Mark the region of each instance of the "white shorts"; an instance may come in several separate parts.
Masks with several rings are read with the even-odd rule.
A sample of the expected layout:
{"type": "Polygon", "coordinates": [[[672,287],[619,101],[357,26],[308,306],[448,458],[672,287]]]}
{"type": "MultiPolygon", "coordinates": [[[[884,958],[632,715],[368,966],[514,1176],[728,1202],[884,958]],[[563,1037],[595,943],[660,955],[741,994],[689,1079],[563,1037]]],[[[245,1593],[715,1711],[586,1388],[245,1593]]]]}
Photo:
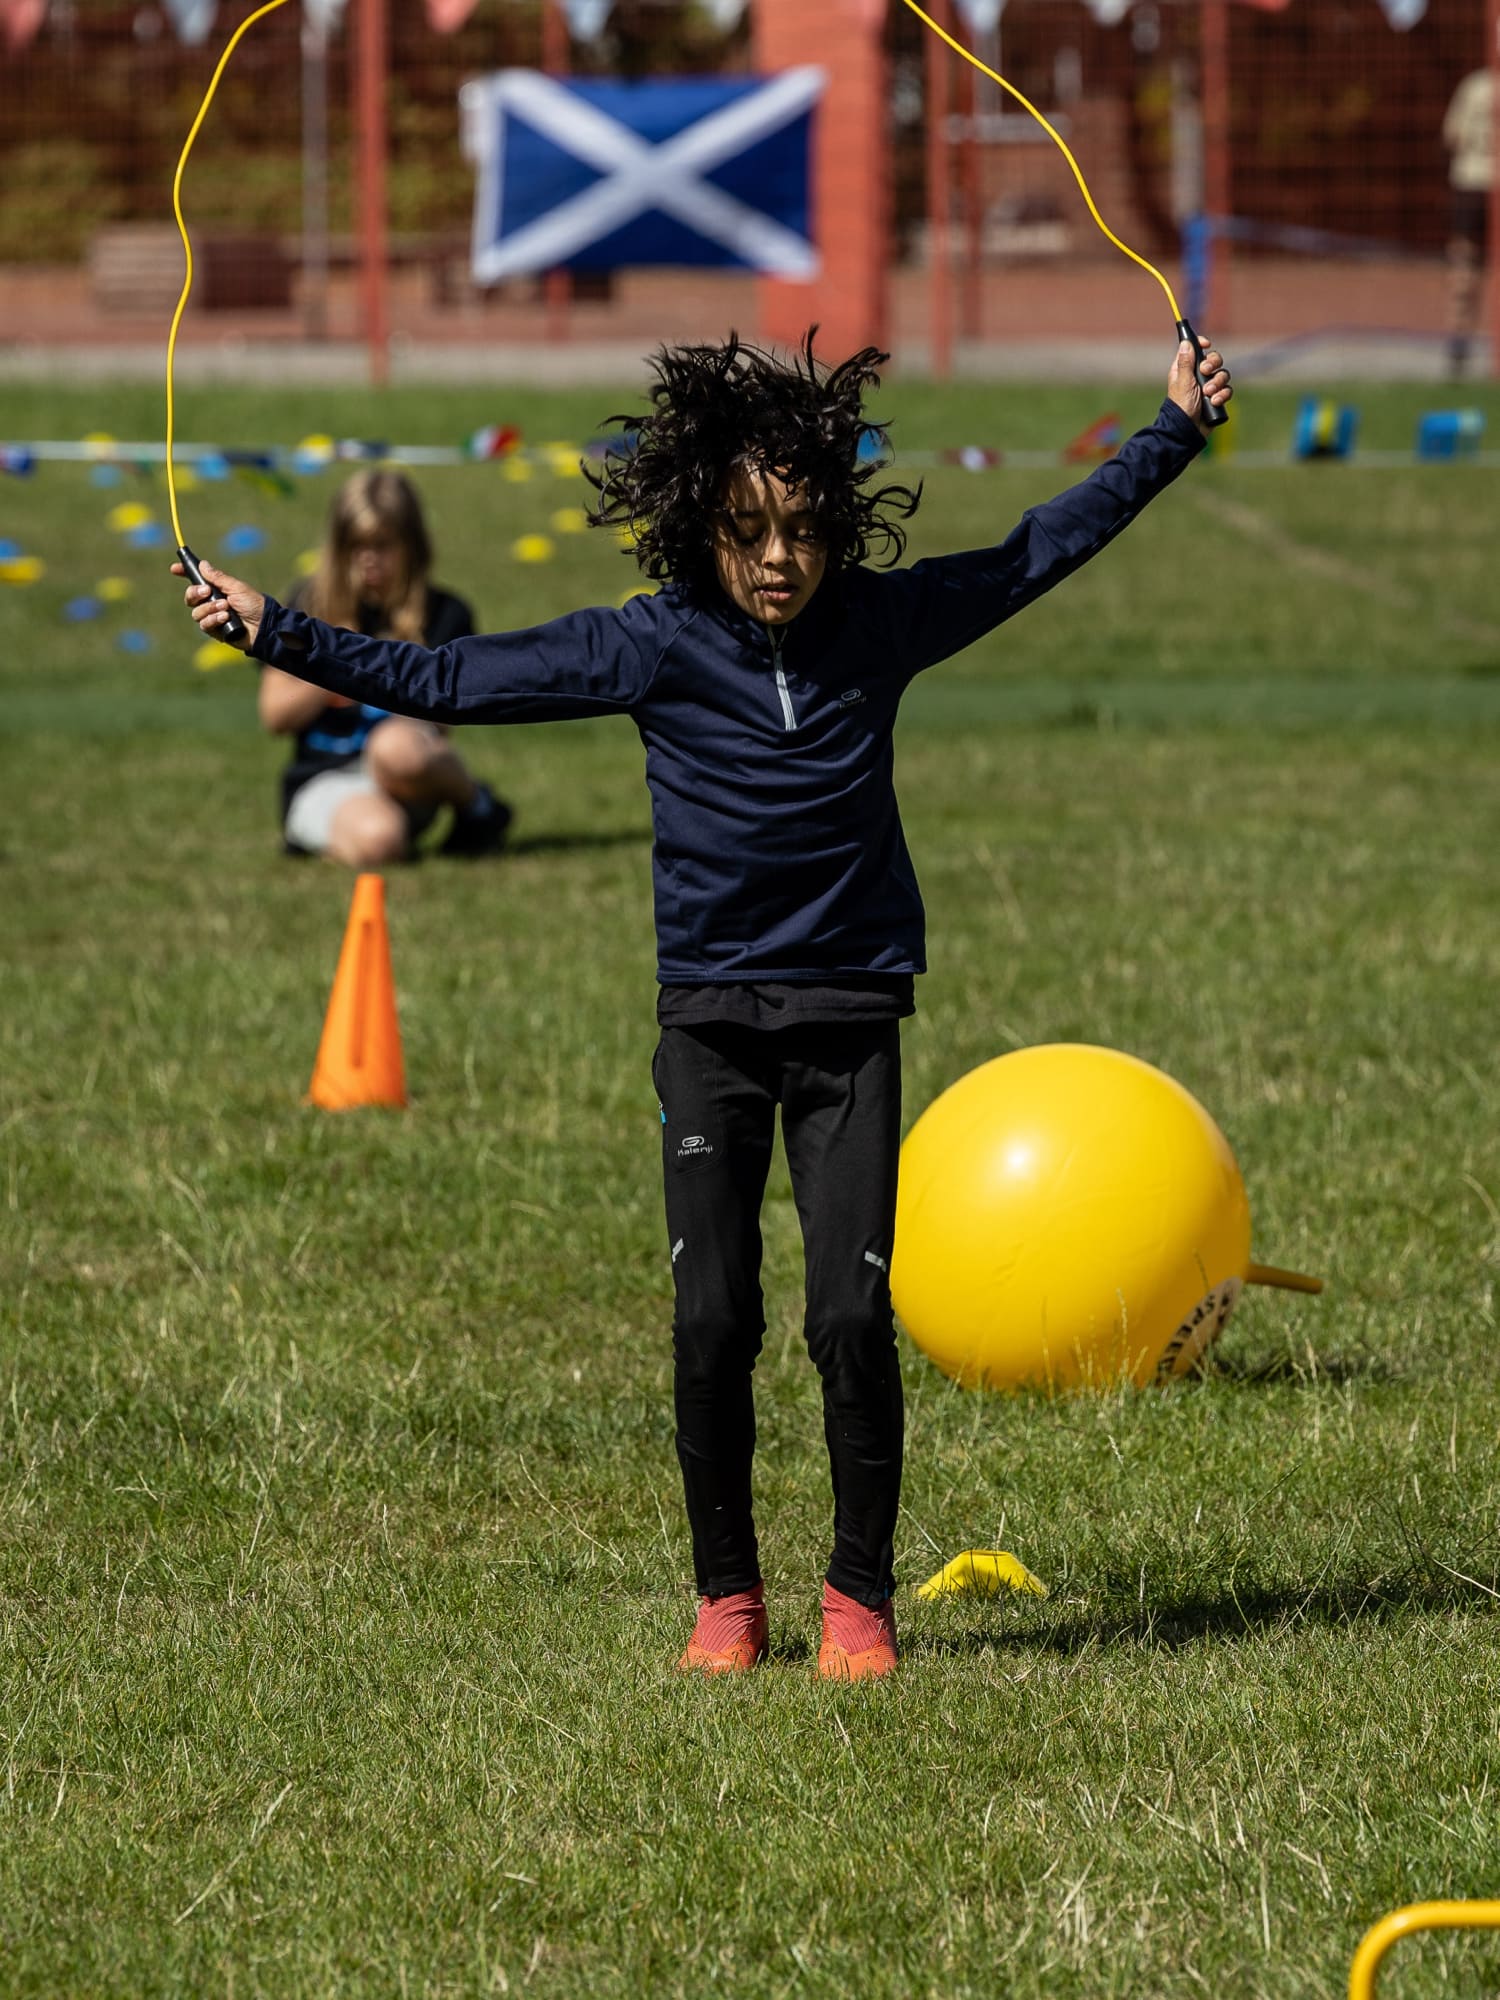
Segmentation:
{"type": "MultiPolygon", "coordinates": [[[[321,772],[299,787],[292,800],[284,824],[284,836],[288,846],[312,854],[323,854],[329,846],[334,818],[342,805],[350,799],[379,794],[381,790],[361,759],[346,766],[321,772]]],[[[440,807],[434,804],[406,805],[401,805],[407,819],[409,837],[414,841],[434,820],[440,807]]]]}

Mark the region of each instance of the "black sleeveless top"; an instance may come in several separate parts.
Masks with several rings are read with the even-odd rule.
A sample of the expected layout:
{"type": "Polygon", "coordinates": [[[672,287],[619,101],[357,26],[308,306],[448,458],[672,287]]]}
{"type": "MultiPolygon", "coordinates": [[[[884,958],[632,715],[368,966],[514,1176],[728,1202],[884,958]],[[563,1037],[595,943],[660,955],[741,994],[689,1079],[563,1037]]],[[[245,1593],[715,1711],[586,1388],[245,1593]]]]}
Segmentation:
{"type": "MultiPolygon", "coordinates": [[[[329,705],[296,737],[291,757],[281,776],[281,808],[283,820],[300,787],[322,772],[343,768],[358,759],[373,728],[391,713],[376,706],[364,704],[349,706],[329,705]]],[[[475,628],[469,604],[455,595],[429,586],[421,643],[434,648],[474,634],[475,628]]],[[[370,637],[389,636],[382,608],[372,605],[361,605],[358,612],[360,633],[370,637]]],[[[293,593],[293,604],[303,592],[293,593]]]]}

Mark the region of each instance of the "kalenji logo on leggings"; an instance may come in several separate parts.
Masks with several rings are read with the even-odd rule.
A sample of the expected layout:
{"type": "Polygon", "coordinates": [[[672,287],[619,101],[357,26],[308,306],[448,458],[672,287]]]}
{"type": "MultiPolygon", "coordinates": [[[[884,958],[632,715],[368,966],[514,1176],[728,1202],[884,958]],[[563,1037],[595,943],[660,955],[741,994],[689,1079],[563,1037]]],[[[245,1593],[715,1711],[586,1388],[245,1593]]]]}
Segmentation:
{"type": "Polygon", "coordinates": [[[704,1135],[686,1135],[680,1139],[676,1157],[679,1161],[702,1159],[711,1156],[715,1149],[704,1135]]]}

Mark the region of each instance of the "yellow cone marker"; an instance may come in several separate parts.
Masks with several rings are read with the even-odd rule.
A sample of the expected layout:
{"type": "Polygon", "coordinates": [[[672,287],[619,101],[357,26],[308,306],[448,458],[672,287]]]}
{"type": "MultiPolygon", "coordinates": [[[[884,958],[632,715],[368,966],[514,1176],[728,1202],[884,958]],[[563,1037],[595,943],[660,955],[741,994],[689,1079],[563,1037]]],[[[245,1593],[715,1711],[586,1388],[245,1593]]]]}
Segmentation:
{"type": "Polygon", "coordinates": [[[1048,1597],[1048,1587],[1011,1553],[997,1549],[975,1549],[959,1553],[916,1590],[918,1598],[931,1601],[945,1596],[966,1595],[989,1599],[997,1598],[1006,1589],[1038,1597],[1048,1597]]]}

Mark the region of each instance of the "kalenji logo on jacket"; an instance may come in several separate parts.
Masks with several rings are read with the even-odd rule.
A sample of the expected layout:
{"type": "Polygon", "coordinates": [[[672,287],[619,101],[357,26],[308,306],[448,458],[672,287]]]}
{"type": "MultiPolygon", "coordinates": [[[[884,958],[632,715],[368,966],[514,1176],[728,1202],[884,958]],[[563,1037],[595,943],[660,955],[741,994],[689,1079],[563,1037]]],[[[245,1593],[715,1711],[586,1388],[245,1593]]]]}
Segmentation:
{"type": "Polygon", "coordinates": [[[676,1157],[679,1161],[703,1159],[713,1155],[715,1148],[704,1135],[687,1135],[680,1139],[676,1157]]]}

